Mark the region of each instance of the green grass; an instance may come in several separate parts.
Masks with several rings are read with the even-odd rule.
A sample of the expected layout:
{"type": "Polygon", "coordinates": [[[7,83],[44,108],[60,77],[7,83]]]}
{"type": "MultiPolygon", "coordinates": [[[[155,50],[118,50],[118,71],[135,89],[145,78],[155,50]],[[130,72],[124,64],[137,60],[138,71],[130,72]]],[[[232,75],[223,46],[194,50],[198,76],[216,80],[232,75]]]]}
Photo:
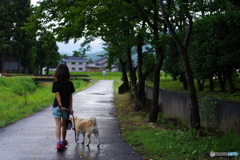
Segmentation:
{"type": "MultiPolygon", "coordinates": [[[[52,105],[53,101],[55,95],[51,92],[52,83],[43,83],[37,86],[31,78],[23,77],[0,77],[0,86],[1,90],[0,95],[0,128],[10,124],[20,119],[30,115],[51,105],[52,105]]],[[[95,83],[95,81],[88,83],[84,81],[76,80],[73,81],[76,91],[82,90],[95,83]]]]}
{"type": "MultiPolygon", "coordinates": [[[[134,101],[129,98],[129,94],[117,94],[117,88],[121,83],[115,81],[114,83],[115,93],[114,98],[115,104],[117,111],[117,116],[119,120],[120,124],[121,132],[124,140],[142,155],[144,159],[163,160],[202,160],[212,159],[209,155],[211,151],[220,152],[236,152],[240,153],[240,135],[233,131],[231,131],[224,133],[214,130],[215,132],[206,129],[207,134],[202,136],[199,132],[188,128],[184,126],[180,123],[176,124],[171,123],[168,118],[161,115],[159,115],[159,124],[147,124],[149,110],[147,109],[137,112],[134,111],[134,101]]],[[[214,157],[217,159],[225,159],[229,157],[214,157]]],[[[240,159],[238,156],[231,159],[240,159]]]]}
{"type": "MultiPolygon", "coordinates": [[[[107,72],[106,75],[102,75],[102,72],[70,72],[71,75],[87,75],[91,76],[89,78],[93,80],[121,80],[122,74],[121,72],[107,72]]],[[[50,72],[50,74],[53,74],[53,72],[50,72]]]]}
{"type": "MultiPolygon", "coordinates": [[[[234,78],[234,82],[235,86],[237,89],[236,93],[230,94],[228,90],[229,88],[229,84],[230,83],[226,82],[226,87],[225,87],[227,91],[225,92],[221,92],[218,80],[215,81],[214,86],[214,91],[210,91],[209,88],[209,82],[207,81],[205,82],[204,89],[203,91],[198,91],[197,82],[195,79],[194,83],[197,93],[197,95],[199,95],[207,97],[212,97],[225,99],[232,100],[240,101],[240,79],[238,78],[234,78]]],[[[165,76],[163,73],[162,76],[160,80],[160,88],[166,89],[169,90],[173,90],[181,92],[187,92],[185,93],[189,92],[183,88],[183,83],[178,80],[172,80],[172,77],[168,76],[165,76]]],[[[152,87],[153,87],[153,83],[148,81],[146,81],[146,85],[152,87]]]]}

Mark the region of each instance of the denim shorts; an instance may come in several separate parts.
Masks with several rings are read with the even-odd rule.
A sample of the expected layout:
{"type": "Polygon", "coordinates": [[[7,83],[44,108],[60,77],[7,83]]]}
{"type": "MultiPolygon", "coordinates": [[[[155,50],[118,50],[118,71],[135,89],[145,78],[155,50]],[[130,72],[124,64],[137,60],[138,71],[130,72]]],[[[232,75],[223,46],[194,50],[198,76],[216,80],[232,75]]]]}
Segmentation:
{"type": "Polygon", "coordinates": [[[62,111],[60,108],[61,107],[56,106],[58,107],[53,107],[52,110],[52,116],[55,118],[62,118],[69,119],[69,112],[62,111]]]}

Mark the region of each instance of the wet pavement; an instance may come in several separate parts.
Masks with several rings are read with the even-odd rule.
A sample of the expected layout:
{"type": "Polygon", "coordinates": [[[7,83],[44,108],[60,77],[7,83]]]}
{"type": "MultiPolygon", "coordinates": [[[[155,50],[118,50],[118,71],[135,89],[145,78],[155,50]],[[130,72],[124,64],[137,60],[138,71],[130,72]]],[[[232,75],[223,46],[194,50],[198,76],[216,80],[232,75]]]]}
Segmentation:
{"type": "Polygon", "coordinates": [[[43,110],[16,122],[6,127],[0,129],[0,160],[32,160],[36,159],[41,160],[143,160],[142,156],[135,151],[123,141],[119,128],[119,123],[115,115],[115,110],[113,98],[113,80],[101,80],[89,88],[88,88],[80,92],[75,93],[73,96],[73,102],[74,116],[80,118],[87,119],[92,116],[96,117],[99,130],[100,140],[100,148],[97,147],[97,140],[92,134],[91,139],[91,143],[88,148],[80,143],[82,139],[82,135],[80,135],[80,142],[75,144],[74,134],[74,130],[69,130],[67,134],[67,139],[69,143],[65,150],[59,153],[55,148],[56,142],[54,131],[55,123],[54,118],[52,118],[51,112],[52,106],[48,107],[43,110]]]}

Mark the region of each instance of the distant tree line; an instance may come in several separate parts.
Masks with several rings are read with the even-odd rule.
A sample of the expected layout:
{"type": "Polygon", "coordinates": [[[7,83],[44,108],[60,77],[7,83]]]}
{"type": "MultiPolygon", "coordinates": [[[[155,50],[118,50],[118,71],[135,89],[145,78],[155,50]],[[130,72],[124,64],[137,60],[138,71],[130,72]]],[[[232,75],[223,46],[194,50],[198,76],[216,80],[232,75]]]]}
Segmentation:
{"type": "MultiPolygon", "coordinates": [[[[20,74],[21,72],[20,66],[23,66],[25,71],[29,73],[40,73],[42,67],[47,66],[52,66],[50,65],[56,66],[60,58],[58,51],[58,47],[57,47],[55,38],[52,33],[52,32],[46,29],[42,29],[37,32],[28,32],[24,29],[25,25],[30,17],[35,11],[30,5],[30,0],[1,0],[0,7],[0,55],[3,60],[3,56],[14,57],[18,59],[18,66],[20,74]]],[[[0,72],[5,72],[4,64],[2,59],[0,68],[2,69],[0,72]]]]}
{"type": "Polygon", "coordinates": [[[135,110],[138,111],[144,108],[145,102],[144,88],[146,79],[153,81],[154,87],[151,108],[149,115],[149,122],[156,122],[159,110],[158,102],[160,81],[160,70],[164,70],[166,73],[171,74],[174,79],[180,79],[183,83],[184,87],[189,91],[190,102],[189,106],[191,123],[193,128],[198,128],[201,126],[200,122],[198,101],[194,84],[194,79],[197,79],[199,90],[203,89],[204,83],[207,79],[211,82],[210,89],[214,90],[214,78],[217,77],[221,86],[222,91],[225,91],[225,83],[227,80],[230,84],[230,92],[234,93],[236,90],[232,79],[239,68],[239,51],[240,47],[239,42],[240,29],[239,31],[240,18],[239,9],[233,5],[229,1],[221,0],[213,0],[209,1],[201,0],[194,0],[190,1],[184,0],[118,0],[69,0],[54,1],[50,0],[42,0],[37,7],[33,7],[34,11],[26,28],[30,33],[43,33],[47,30],[52,32],[58,41],[67,42],[71,39],[77,40],[84,37],[85,41],[82,45],[82,50],[86,51],[89,47],[89,43],[95,39],[100,37],[105,43],[106,56],[109,58],[109,64],[118,61],[121,65],[123,85],[135,101],[135,110]],[[133,64],[132,57],[133,52],[137,54],[137,62],[133,64]]]}

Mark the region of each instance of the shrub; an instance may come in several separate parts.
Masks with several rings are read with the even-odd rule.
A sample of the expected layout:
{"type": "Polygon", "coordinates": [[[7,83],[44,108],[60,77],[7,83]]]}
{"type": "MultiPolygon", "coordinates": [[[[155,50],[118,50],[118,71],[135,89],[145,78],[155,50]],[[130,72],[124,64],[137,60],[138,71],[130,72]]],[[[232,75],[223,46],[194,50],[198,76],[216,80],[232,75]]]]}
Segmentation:
{"type": "Polygon", "coordinates": [[[9,77],[1,77],[0,80],[0,85],[1,89],[3,86],[5,89],[12,90],[13,93],[19,95],[27,95],[25,94],[30,93],[36,90],[38,86],[37,86],[31,78],[23,77],[13,77],[15,78],[9,77]]]}

